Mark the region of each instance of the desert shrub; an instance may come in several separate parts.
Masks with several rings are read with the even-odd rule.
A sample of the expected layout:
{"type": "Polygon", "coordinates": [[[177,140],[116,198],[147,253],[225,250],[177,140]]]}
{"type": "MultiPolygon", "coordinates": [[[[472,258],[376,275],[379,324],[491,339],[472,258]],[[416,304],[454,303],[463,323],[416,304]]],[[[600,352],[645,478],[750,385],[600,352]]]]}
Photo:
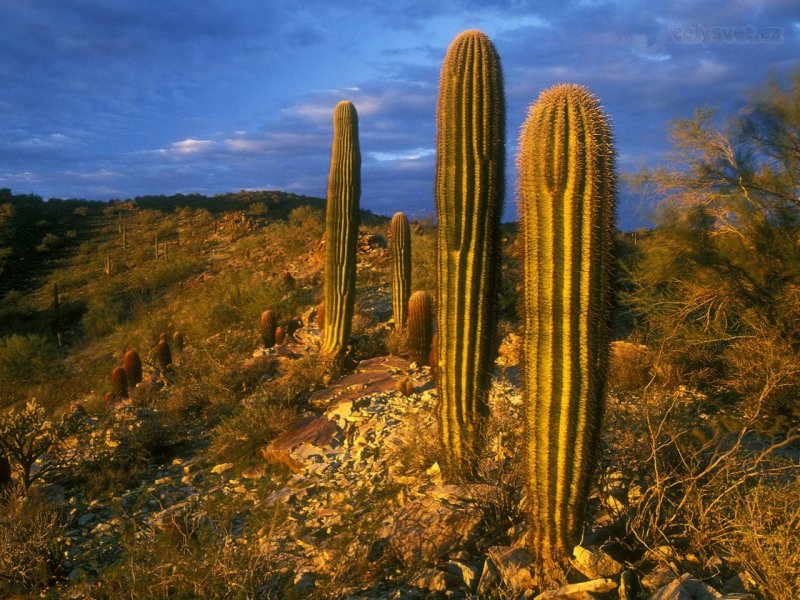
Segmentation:
{"type": "Polygon", "coordinates": [[[83,421],[75,415],[69,415],[61,419],[49,419],[40,405],[33,398],[22,408],[9,410],[0,417],[0,449],[9,459],[14,467],[19,470],[24,489],[28,489],[32,483],[46,476],[62,470],[77,456],[76,445],[67,443],[69,438],[83,430],[83,421]]]}
{"type": "Polygon", "coordinates": [[[184,255],[174,256],[174,251],[171,251],[169,260],[159,260],[152,268],[141,271],[141,279],[137,282],[139,288],[143,291],[153,291],[162,289],[186,279],[202,271],[204,266],[200,259],[184,255]]]}
{"type": "Polygon", "coordinates": [[[692,118],[676,120],[671,129],[674,150],[669,164],[657,170],[645,172],[636,180],[657,196],[656,229],[637,243],[640,255],[631,269],[634,284],[627,298],[637,315],[637,327],[644,337],[642,341],[655,351],[655,374],[671,382],[722,387],[741,396],[743,414],[796,419],[800,381],[796,356],[800,343],[800,304],[797,300],[800,287],[800,253],[796,250],[800,229],[800,209],[795,184],[800,178],[800,164],[796,159],[796,141],[800,135],[800,113],[790,107],[795,106],[800,80],[798,73],[787,90],[772,81],[753,97],[739,119],[722,128],[717,126],[713,110],[698,110],[692,118]]]}
{"type": "Polygon", "coordinates": [[[14,403],[24,397],[27,388],[33,385],[58,378],[62,372],[62,368],[55,345],[43,335],[32,334],[30,335],[16,335],[0,338],[0,407],[14,403]]]}
{"type": "Polygon", "coordinates": [[[268,387],[267,390],[247,398],[238,411],[223,420],[213,431],[210,453],[219,460],[234,461],[246,460],[254,458],[258,450],[271,440],[288,429],[298,416],[297,408],[286,404],[282,398],[273,398],[268,387]]]}
{"type": "Polygon", "coordinates": [[[102,295],[95,295],[90,300],[88,304],[87,309],[82,318],[81,323],[85,334],[90,337],[99,337],[112,332],[123,320],[126,315],[124,303],[118,298],[102,295]]]}
{"type": "Polygon", "coordinates": [[[645,345],[624,341],[616,341],[611,343],[608,379],[608,384],[611,389],[622,391],[628,391],[641,389],[647,385],[651,379],[650,371],[652,364],[652,353],[645,345]]]}
{"type": "Polygon", "coordinates": [[[20,488],[12,490],[0,499],[0,595],[13,598],[13,594],[43,588],[49,584],[60,567],[60,556],[63,546],[62,536],[65,528],[61,517],[53,505],[43,497],[34,493],[27,494],[20,488]]]}
{"type": "Polygon", "coordinates": [[[760,581],[758,591],[774,598],[791,598],[776,593],[766,581],[771,574],[780,570],[785,574],[780,585],[797,578],[795,546],[777,544],[778,532],[785,536],[800,516],[800,501],[796,494],[782,503],[776,501],[779,494],[796,490],[800,476],[800,466],[796,459],[800,446],[800,435],[796,432],[772,439],[757,433],[749,425],[721,412],[709,416],[718,403],[685,388],[672,392],[652,388],[641,396],[618,398],[612,395],[607,416],[601,474],[600,490],[609,495],[613,489],[625,491],[626,502],[607,505],[626,526],[628,547],[635,553],[635,548],[648,550],[647,560],[671,561],[680,573],[689,570],[705,577],[724,576],[746,569],[760,581]],[[757,535],[763,544],[753,543],[757,535]]]}

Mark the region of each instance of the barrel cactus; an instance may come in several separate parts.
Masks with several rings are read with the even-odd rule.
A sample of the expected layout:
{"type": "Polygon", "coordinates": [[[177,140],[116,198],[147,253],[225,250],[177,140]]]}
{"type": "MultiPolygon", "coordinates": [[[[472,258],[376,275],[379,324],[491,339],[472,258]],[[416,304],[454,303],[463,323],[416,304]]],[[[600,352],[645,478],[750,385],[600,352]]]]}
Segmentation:
{"type": "Polygon", "coordinates": [[[156,361],[159,367],[163,371],[167,371],[172,364],[172,357],[169,345],[165,338],[158,342],[156,349],[156,361]]]}
{"type": "Polygon", "coordinates": [[[612,242],[615,191],[614,158],[611,127],[597,99],[580,85],[560,85],[543,92],[531,108],[522,130],[518,155],[520,215],[523,250],[523,350],[526,403],[528,496],[531,515],[531,542],[535,555],[542,558],[544,565],[562,562],[581,537],[585,506],[594,471],[608,360],[611,298],[612,242]]]}
{"type": "Polygon", "coordinates": [[[325,242],[326,248],[324,287],[325,318],[322,334],[321,354],[332,357],[338,355],[345,349],[349,337],[354,307],[356,267],[356,245],[359,220],[360,174],[361,161],[359,144],[357,111],[350,101],[341,101],[335,108],[333,118],[333,141],[327,190],[325,242]]]}
{"type": "Polygon", "coordinates": [[[128,383],[125,370],[121,367],[115,367],[111,373],[111,398],[116,400],[128,398],[128,383]]]}
{"type": "Polygon", "coordinates": [[[485,400],[493,358],[496,322],[495,293],[499,268],[499,227],[505,183],[505,110],[502,74],[498,55],[488,37],[480,31],[470,30],[459,34],[449,47],[442,67],[437,112],[437,149],[435,197],[439,225],[437,231],[437,274],[438,278],[437,311],[440,413],[439,417],[440,435],[448,468],[467,473],[472,470],[488,408],[485,400]]]}
{"type": "Polygon", "coordinates": [[[134,387],[142,381],[142,363],[139,353],[134,349],[129,349],[125,354],[123,358],[123,366],[127,379],[128,385],[134,387]]]}
{"type": "Polygon", "coordinates": [[[420,365],[427,365],[430,355],[433,336],[433,303],[430,293],[423,291],[416,291],[411,296],[408,303],[407,345],[410,359],[420,365]]]}
{"type": "Polygon", "coordinates": [[[265,348],[270,348],[274,346],[276,342],[275,337],[275,333],[278,326],[277,319],[272,310],[266,310],[261,314],[260,321],[260,332],[262,339],[265,348]]]}
{"type": "Polygon", "coordinates": [[[392,302],[395,327],[400,330],[406,328],[407,306],[410,296],[411,274],[411,245],[410,226],[407,218],[403,212],[397,212],[393,217],[390,224],[390,248],[392,259],[392,302]]]}
{"type": "Polygon", "coordinates": [[[181,331],[175,331],[173,335],[173,347],[179,352],[183,352],[185,340],[184,335],[181,331]]]}

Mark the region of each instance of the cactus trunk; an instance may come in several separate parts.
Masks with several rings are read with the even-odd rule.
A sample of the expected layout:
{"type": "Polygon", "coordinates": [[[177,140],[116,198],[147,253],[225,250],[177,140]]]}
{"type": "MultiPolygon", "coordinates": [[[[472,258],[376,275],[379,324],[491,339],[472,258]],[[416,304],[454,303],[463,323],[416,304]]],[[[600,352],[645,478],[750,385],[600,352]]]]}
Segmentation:
{"type": "Polygon", "coordinates": [[[354,307],[356,267],[356,245],[359,219],[360,173],[361,160],[359,144],[357,112],[353,104],[347,101],[337,103],[333,118],[333,141],[327,191],[326,220],[326,256],[324,282],[325,321],[322,336],[321,354],[335,357],[344,351],[349,337],[354,307]]]}
{"type": "Polygon", "coordinates": [[[451,471],[469,472],[479,448],[482,424],[488,411],[485,399],[493,357],[496,318],[495,293],[499,264],[498,253],[499,223],[504,192],[505,135],[505,112],[502,75],[498,56],[490,40],[481,31],[462,32],[450,45],[442,67],[437,115],[437,160],[435,196],[438,219],[437,244],[437,262],[438,288],[437,303],[439,390],[441,405],[439,417],[440,435],[447,465],[451,471]]]}
{"type": "Polygon", "coordinates": [[[392,294],[393,312],[395,327],[400,330],[404,329],[406,325],[408,300],[410,296],[411,282],[411,243],[410,228],[408,220],[402,212],[397,212],[393,217],[390,224],[390,246],[392,258],[392,294]]]}
{"type": "Polygon", "coordinates": [[[556,563],[564,559],[581,537],[585,505],[594,471],[608,357],[610,309],[610,281],[615,190],[613,146],[610,126],[596,98],[579,85],[561,85],[544,91],[530,110],[521,134],[518,158],[520,213],[524,255],[523,259],[524,379],[526,397],[528,492],[531,515],[531,541],[535,555],[556,563]]]}

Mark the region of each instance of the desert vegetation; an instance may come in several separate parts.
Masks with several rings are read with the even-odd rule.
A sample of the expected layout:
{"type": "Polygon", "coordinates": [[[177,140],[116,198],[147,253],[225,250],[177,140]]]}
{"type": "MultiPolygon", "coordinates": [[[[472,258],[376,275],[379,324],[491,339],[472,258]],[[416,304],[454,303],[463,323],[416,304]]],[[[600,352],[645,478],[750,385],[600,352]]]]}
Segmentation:
{"type": "Polygon", "coordinates": [[[629,182],[657,200],[654,228],[635,232],[614,231],[613,216],[617,185],[611,127],[598,99],[582,86],[564,85],[544,91],[531,108],[518,148],[520,224],[500,225],[506,152],[503,78],[496,50],[486,35],[471,30],[456,37],[443,62],[437,121],[436,224],[396,214],[391,220],[359,209],[361,175],[357,107],[345,100],[335,107],[327,200],[270,192],[242,192],[219,196],[142,197],[105,203],[49,200],[0,189],[0,595],[19,598],[518,598],[732,598],[794,599],[800,589],[800,201],[800,73],[787,89],[773,82],[751,98],[747,111],[723,124],[707,108],[672,124],[674,154],[663,168],[640,173],[629,182]]]}

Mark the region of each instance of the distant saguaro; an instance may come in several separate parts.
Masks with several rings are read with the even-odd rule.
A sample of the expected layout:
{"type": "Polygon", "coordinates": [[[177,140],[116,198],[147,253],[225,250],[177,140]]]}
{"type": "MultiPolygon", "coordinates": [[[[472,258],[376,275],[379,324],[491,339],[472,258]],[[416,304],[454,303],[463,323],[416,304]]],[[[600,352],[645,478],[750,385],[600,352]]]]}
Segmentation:
{"type": "Polygon", "coordinates": [[[410,226],[407,218],[403,212],[397,212],[393,217],[390,224],[390,247],[392,259],[392,296],[393,314],[395,326],[399,331],[406,327],[407,308],[411,287],[411,243],[410,226]]]}

